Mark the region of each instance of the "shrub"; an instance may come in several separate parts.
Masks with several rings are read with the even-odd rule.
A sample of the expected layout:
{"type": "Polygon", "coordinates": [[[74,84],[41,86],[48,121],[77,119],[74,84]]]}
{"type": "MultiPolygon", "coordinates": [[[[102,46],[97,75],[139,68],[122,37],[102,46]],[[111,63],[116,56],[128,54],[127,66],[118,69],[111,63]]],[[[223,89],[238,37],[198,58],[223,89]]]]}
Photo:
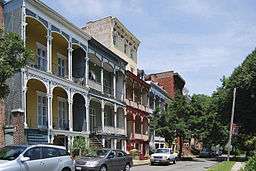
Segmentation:
{"type": "Polygon", "coordinates": [[[84,156],[85,154],[92,153],[97,150],[95,149],[97,148],[93,148],[89,146],[89,144],[88,140],[84,137],[78,137],[80,136],[76,137],[75,136],[72,146],[71,151],[73,156],[84,156]]]}
{"type": "Polygon", "coordinates": [[[137,159],[135,160],[139,159],[139,151],[137,149],[133,149],[129,151],[129,152],[133,159],[137,159]]]}
{"type": "Polygon", "coordinates": [[[254,155],[254,156],[250,158],[248,162],[247,161],[244,169],[244,171],[255,171],[256,169],[256,155],[254,155]]]}

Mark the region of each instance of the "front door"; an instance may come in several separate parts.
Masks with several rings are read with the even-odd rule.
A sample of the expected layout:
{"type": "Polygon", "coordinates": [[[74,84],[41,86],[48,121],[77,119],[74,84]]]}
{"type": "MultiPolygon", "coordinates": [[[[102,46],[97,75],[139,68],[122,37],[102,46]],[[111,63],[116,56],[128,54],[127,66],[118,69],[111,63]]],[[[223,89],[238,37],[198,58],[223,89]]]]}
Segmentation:
{"type": "Polygon", "coordinates": [[[22,163],[22,165],[23,171],[45,171],[45,165],[43,161],[42,163],[42,154],[41,147],[35,147],[30,149],[22,156],[27,157],[28,157],[31,159],[27,161],[22,163]]]}
{"type": "Polygon", "coordinates": [[[119,166],[120,170],[123,170],[125,168],[126,162],[126,156],[125,155],[122,151],[118,150],[116,151],[118,162],[118,166],[119,164],[118,168],[119,166]]]}
{"type": "Polygon", "coordinates": [[[121,169],[119,164],[119,160],[116,155],[116,152],[115,151],[111,151],[108,156],[109,170],[114,171],[120,171],[121,169]]]}

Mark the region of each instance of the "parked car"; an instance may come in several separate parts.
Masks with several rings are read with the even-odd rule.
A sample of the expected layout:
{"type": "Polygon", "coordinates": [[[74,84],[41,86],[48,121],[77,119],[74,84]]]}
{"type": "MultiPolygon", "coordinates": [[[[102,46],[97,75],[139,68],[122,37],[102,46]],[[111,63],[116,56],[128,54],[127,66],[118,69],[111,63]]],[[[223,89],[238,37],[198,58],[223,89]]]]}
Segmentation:
{"type": "Polygon", "coordinates": [[[0,171],[74,171],[75,169],[74,162],[64,147],[57,146],[51,145],[16,145],[14,146],[7,146],[1,149],[0,150],[0,171]]]}
{"type": "Polygon", "coordinates": [[[200,152],[199,157],[204,158],[210,158],[219,156],[223,153],[221,151],[219,152],[215,152],[207,148],[205,148],[200,152]]]}
{"type": "Polygon", "coordinates": [[[151,165],[158,164],[168,164],[172,163],[175,164],[176,162],[177,155],[173,153],[174,152],[170,149],[172,148],[160,148],[156,150],[154,154],[151,155],[150,160],[151,165]]]}
{"type": "Polygon", "coordinates": [[[133,165],[132,157],[127,154],[124,151],[120,150],[104,149],[100,149],[95,152],[79,158],[80,159],[77,159],[75,163],[76,167],[76,171],[88,171],[86,170],[95,171],[119,171],[123,170],[125,171],[129,171],[130,169],[133,165]]]}

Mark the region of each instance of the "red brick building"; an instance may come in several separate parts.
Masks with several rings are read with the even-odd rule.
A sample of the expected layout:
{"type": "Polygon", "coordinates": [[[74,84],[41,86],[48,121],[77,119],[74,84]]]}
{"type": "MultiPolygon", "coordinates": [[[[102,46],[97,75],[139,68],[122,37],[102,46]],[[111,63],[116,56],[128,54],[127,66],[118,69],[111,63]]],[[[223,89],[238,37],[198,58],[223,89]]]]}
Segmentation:
{"type": "Polygon", "coordinates": [[[3,26],[4,19],[3,8],[3,0],[0,0],[0,28],[4,27],[3,26]]]}
{"type": "Polygon", "coordinates": [[[137,149],[139,151],[140,155],[140,159],[144,159],[149,153],[149,97],[149,93],[150,85],[148,84],[138,76],[134,75],[131,71],[126,71],[126,77],[127,75],[126,84],[126,97],[125,101],[127,106],[126,105],[127,121],[127,134],[128,138],[127,143],[127,151],[129,151],[133,149],[137,149]]]}
{"type": "Polygon", "coordinates": [[[179,74],[172,71],[165,71],[167,72],[156,73],[147,75],[145,79],[148,81],[152,81],[163,87],[166,92],[167,92],[170,97],[175,97],[176,92],[178,92],[182,93],[182,91],[185,85],[185,81],[179,74]]]}

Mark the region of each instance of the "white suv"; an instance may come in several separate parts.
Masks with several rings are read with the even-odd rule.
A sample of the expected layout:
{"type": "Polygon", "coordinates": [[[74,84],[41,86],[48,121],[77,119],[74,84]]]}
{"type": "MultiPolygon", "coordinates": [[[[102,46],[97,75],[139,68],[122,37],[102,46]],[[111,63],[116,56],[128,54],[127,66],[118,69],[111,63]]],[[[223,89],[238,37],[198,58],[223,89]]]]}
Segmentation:
{"type": "Polygon", "coordinates": [[[158,164],[168,164],[172,163],[174,164],[176,163],[176,159],[177,155],[172,152],[171,148],[160,148],[158,149],[157,149],[155,153],[151,155],[150,159],[151,165],[158,164]]]}
{"type": "Polygon", "coordinates": [[[0,150],[0,171],[74,171],[74,162],[64,147],[57,146],[51,145],[34,145],[30,146],[26,145],[15,145],[13,146],[7,146],[1,149],[0,150]]]}

